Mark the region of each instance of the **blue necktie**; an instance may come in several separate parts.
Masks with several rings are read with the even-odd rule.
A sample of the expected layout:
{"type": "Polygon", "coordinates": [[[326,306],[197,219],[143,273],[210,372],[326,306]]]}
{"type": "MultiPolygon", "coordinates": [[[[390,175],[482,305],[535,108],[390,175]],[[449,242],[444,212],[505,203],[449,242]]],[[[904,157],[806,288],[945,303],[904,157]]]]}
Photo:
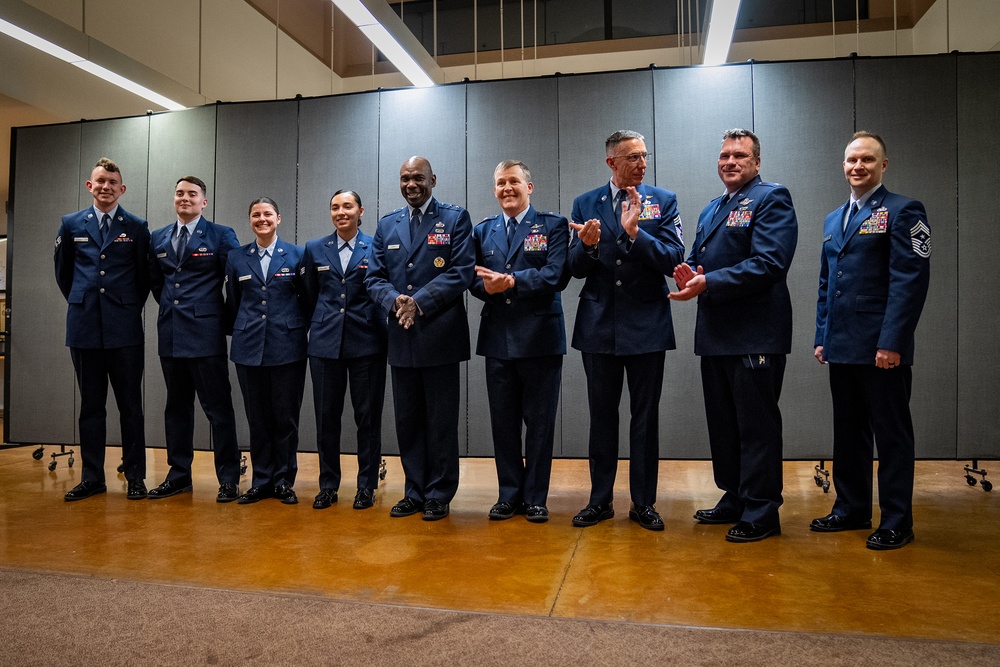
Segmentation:
{"type": "Polygon", "coordinates": [[[515,235],[518,223],[515,218],[509,218],[507,224],[507,241],[508,251],[512,249],[512,245],[514,236],[515,235]]]}
{"type": "Polygon", "coordinates": [[[111,221],[109,214],[105,213],[102,218],[100,226],[101,237],[101,241],[102,245],[106,242],[111,221]]]}
{"type": "Polygon", "coordinates": [[[851,207],[849,212],[843,223],[843,231],[845,231],[848,224],[853,218],[859,210],[858,204],[856,201],[851,207]]]}

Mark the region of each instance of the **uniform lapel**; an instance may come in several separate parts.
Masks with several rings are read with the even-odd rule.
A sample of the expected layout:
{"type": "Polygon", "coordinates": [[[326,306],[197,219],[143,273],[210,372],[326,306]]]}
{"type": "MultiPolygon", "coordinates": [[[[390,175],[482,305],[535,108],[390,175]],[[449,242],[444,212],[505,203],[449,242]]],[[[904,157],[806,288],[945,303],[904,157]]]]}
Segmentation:
{"type": "Polygon", "coordinates": [[[95,214],[93,207],[92,206],[85,218],[85,228],[92,239],[101,247],[101,237],[99,221],[95,214]]]}
{"type": "Polygon", "coordinates": [[[366,253],[368,245],[361,237],[360,231],[355,238],[355,243],[347,269],[347,273],[349,273],[355,269],[359,263],[362,257],[364,257],[366,253]]]}
{"type": "MultiPolygon", "coordinates": [[[[424,244],[423,241],[434,227],[434,225],[439,219],[435,200],[432,199],[424,214],[421,219],[420,224],[416,231],[409,247],[408,258],[412,258],[424,244]]],[[[409,227],[409,219],[405,223],[407,230],[409,227]]]]}
{"type": "Polygon", "coordinates": [[[265,276],[263,274],[256,243],[252,243],[248,248],[246,258],[248,267],[253,274],[260,280],[266,284],[265,276]]]}
{"type": "Polygon", "coordinates": [[[109,245],[125,231],[124,226],[124,219],[121,208],[119,208],[115,217],[110,220],[108,233],[102,248],[103,249],[109,245]]]}
{"type": "Polygon", "coordinates": [[[404,207],[400,212],[396,222],[397,236],[408,255],[412,245],[410,230],[409,207],[404,207]]]}
{"type": "Polygon", "coordinates": [[[511,241],[511,246],[508,251],[507,258],[509,262],[518,252],[523,246],[524,240],[530,232],[531,225],[535,223],[534,209],[529,206],[529,209],[521,222],[518,226],[511,241]]]}
{"type": "Polygon", "coordinates": [[[485,245],[494,247],[496,253],[506,258],[509,249],[506,238],[506,218],[505,214],[500,214],[495,220],[488,231],[485,245]]]}
{"type": "Polygon", "coordinates": [[[612,240],[616,239],[622,231],[617,221],[614,209],[614,203],[609,183],[605,192],[598,203],[597,210],[602,222],[602,228],[608,229],[612,240]]]}
{"type": "MultiPolygon", "coordinates": [[[[266,282],[270,282],[273,277],[280,272],[286,261],[286,252],[283,243],[279,237],[271,256],[268,272],[268,275],[264,276],[266,282]]],[[[338,264],[339,266],[339,257],[338,264]]]]}

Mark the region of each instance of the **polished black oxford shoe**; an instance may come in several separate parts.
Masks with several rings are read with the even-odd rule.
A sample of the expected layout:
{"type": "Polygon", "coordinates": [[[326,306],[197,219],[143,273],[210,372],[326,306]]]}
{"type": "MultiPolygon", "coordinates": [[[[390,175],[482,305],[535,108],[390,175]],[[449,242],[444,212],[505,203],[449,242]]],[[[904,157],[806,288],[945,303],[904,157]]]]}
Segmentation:
{"type": "Polygon", "coordinates": [[[425,502],[422,519],[425,521],[434,521],[442,519],[448,516],[450,512],[450,505],[435,499],[430,499],[425,502]]]}
{"type": "Polygon", "coordinates": [[[81,500],[99,494],[106,493],[107,489],[106,483],[89,481],[83,481],[65,494],[64,499],[67,502],[81,500]]]}
{"type": "Polygon", "coordinates": [[[279,499],[281,503],[290,505],[298,503],[298,498],[292,486],[287,484],[282,484],[275,487],[273,496],[279,499]]]}
{"type": "Polygon", "coordinates": [[[655,531],[664,531],[664,525],[660,515],[652,505],[647,506],[643,505],[634,506],[629,510],[629,519],[638,523],[644,529],[655,531]]]}
{"type": "Polygon", "coordinates": [[[542,505],[530,505],[525,510],[526,520],[533,523],[543,523],[548,521],[549,517],[548,509],[542,505]]]}
{"type": "Polygon", "coordinates": [[[600,522],[614,517],[614,511],[612,502],[607,504],[589,505],[580,511],[572,520],[573,525],[579,527],[588,527],[596,525],[600,522]]]}
{"type": "Polygon", "coordinates": [[[321,489],[314,499],[313,508],[319,510],[328,508],[334,503],[338,502],[338,494],[336,491],[329,489],[321,489]]]}
{"type": "Polygon", "coordinates": [[[489,512],[489,520],[506,520],[511,518],[517,514],[522,514],[526,512],[523,504],[515,504],[507,502],[498,502],[492,506],[489,512]]]}
{"type": "Polygon", "coordinates": [[[727,541],[740,543],[760,541],[772,536],[780,535],[781,531],[780,526],[768,526],[750,522],[740,521],[729,530],[725,538],[727,541]]]}
{"type": "Polygon", "coordinates": [[[410,516],[417,513],[422,512],[424,508],[424,504],[409,498],[404,498],[397,503],[391,508],[390,515],[392,517],[403,517],[410,516]]]}
{"type": "Polygon", "coordinates": [[[148,492],[147,497],[153,499],[158,499],[165,498],[186,492],[192,492],[192,485],[183,485],[171,480],[166,480],[161,484],[148,492]]]}
{"type": "Polygon", "coordinates": [[[353,502],[353,509],[360,510],[367,509],[373,507],[375,494],[373,489],[358,489],[353,502]]]}
{"type": "Polygon", "coordinates": [[[710,509],[700,509],[695,512],[694,517],[700,524],[734,524],[740,521],[741,514],[733,511],[724,510],[717,507],[710,509]]]}
{"type": "Polygon", "coordinates": [[[810,530],[816,532],[838,532],[851,530],[870,529],[872,525],[871,520],[864,520],[860,521],[831,513],[827,516],[815,519],[810,523],[810,530]]]}
{"type": "Polygon", "coordinates": [[[216,500],[219,503],[226,503],[236,501],[239,496],[238,484],[232,482],[228,482],[220,485],[216,500]]]}
{"type": "Polygon", "coordinates": [[[884,529],[880,528],[876,530],[867,538],[866,547],[873,550],[891,550],[898,549],[914,541],[914,534],[911,529],[904,530],[884,529]]]}
{"type": "Polygon", "coordinates": [[[138,500],[147,498],[148,492],[143,480],[138,480],[136,481],[129,481],[127,484],[127,499],[132,500],[138,500]]]}
{"type": "Polygon", "coordinates": [[[274,489],[269,486],[262,485],[262,486],[253,487],[239,496],[237,502],[241,505],[256,503],[264,499],[274,497],[274,489]]]}

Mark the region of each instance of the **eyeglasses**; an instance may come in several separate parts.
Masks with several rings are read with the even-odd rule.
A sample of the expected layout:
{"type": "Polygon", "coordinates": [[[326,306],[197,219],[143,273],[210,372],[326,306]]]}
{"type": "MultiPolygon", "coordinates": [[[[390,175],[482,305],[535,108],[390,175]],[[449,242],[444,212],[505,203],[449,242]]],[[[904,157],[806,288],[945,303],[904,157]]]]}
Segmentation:
{"type": "Polygon", "coordinates": [[[621,155],[613,156],[613,159],[623,158],[627,161],[632,164],[636,164],[641,160],[647,160],[648,156],[648,152],[638,152],[625,155],[621,155]]]}

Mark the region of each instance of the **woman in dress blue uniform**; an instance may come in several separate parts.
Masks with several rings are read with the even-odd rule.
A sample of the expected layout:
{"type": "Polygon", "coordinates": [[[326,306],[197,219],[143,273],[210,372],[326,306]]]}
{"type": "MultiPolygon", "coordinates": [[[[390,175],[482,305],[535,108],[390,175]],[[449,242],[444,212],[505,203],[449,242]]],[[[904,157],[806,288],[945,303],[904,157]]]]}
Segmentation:
{"type": "Polygon", "coordinates": [[[230,358],[235,363],[250,430],[250,449],[253,472],[252,487],[238,498],[239,504],[248,504],[273,497],[286,504],[298,503],[293,487],[297,470],[298,423],[303,395],[306,364],[307,323],[300,294],[299,270],[303,255],[302,247],[283,242],[276,232],[281,219],[277,203],[265,196],[252,201],[249,210],[250,226],[257,240],[229,252],[226,271],[227,307],[234,323],[230,358]]]}

